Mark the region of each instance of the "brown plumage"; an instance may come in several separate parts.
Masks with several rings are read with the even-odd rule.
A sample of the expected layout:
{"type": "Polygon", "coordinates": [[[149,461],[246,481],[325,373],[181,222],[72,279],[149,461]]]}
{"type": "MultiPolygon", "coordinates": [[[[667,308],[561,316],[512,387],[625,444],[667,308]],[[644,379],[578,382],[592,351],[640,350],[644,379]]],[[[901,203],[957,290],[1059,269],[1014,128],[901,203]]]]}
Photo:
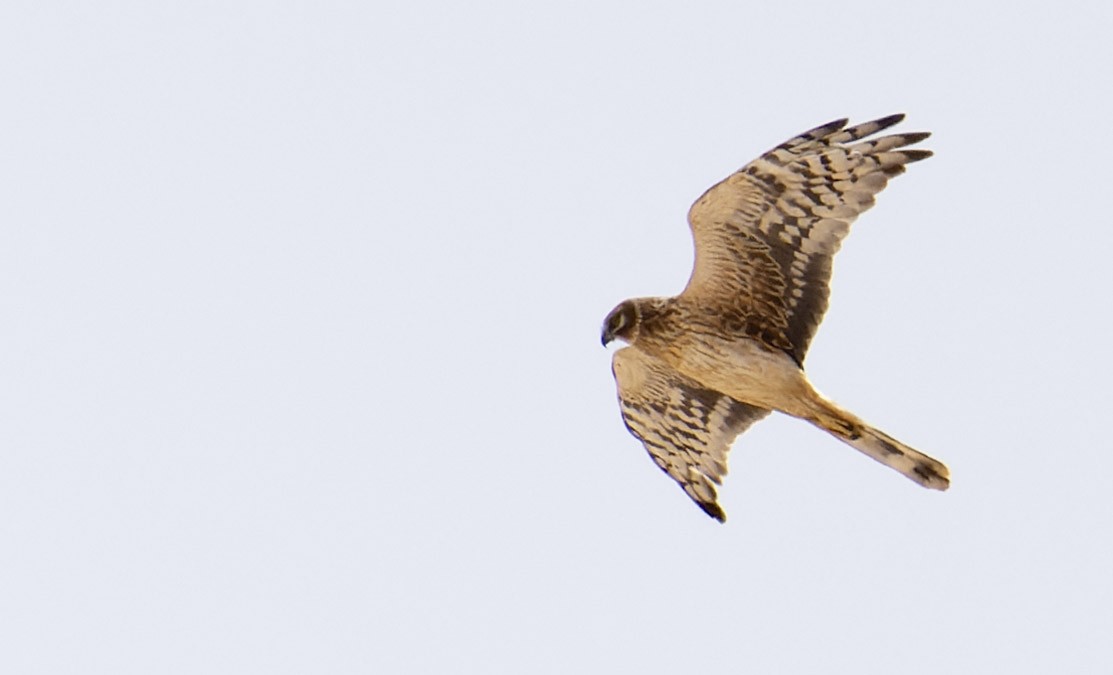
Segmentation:
{"type": "Polygon", "coordinates": [[[897,134],[864,140],[904,119],[899,114],[847,128],[845,119],[817,127],[774,148],[705,192],[688,213],[696,251],[694,270],[684,291],[674,298],[642,298],[621,302],[604,320],[603,343],[619,338],[630,345],[614,353],[613,366],[623,418],[630,431],[643,442],[653,459],[713,518],[725,520],[714,489],[726,472],[726,455],[735,437],[773,409],[806,420],[926,487],[945,490],[950,483],[945,465],[889,437],[818,394],[802,372],[805,355],[828,305],[832,261],[856,216],[870,208],[889,179],[904,172],[907,164],[932,156],[930,151],[906,148],[930,136],[926,133],[897,134]]]}

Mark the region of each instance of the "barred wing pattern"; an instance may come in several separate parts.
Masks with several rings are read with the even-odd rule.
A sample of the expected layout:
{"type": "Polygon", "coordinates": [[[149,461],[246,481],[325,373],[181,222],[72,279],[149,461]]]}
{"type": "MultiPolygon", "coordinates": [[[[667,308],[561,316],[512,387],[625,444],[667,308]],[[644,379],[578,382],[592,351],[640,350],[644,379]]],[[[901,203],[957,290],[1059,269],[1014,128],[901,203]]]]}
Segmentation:
{"type": "Polygon", "coordinates": [[[696,248],[696,261],[690,281],[680,297],[719,309],[725,326],[739,336],[750,337],[784,351],[802,365],[807,349],[827,308],[833,257],[857,216],[871,207],[890,177],[903,173],[907,164],[932,156],[930,150],[902,149],[927,138],[929,133],[907,133],[862,140],[901,121],[904,116],[897,114],[844,129],[847,119],[837,120],[794,137],[761,156],[704,193],[692,206],[688,216],[696,248]]]}
{"type": "Polygon", "coordinates": [[[620,407],[625,424],[632,434],[641,440],[657,465],[679,483],[689,497],[709,515],[721,522],[725,520],[725,514],[717,502],[716,487],[727,472],[727,454],[735,438],[757,421],[768,415],[770,411],[736,401],[725,395],[705,388],[674,370],[664,362],[633,347],[626,347],[614,353],[612,368],[617,383],[620,407]]]}

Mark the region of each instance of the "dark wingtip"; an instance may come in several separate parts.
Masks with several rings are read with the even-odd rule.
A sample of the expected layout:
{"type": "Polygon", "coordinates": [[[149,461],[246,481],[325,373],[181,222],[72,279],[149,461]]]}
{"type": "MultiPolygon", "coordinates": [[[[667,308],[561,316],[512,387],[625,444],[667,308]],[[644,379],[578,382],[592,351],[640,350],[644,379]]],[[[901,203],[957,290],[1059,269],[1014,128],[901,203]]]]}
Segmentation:
{"type": "Polygon", "coordinates": [[[879,130],[887,128],[899,123],[899,122],[903,121],[906,115],[903,113],[896,113],[878,119],[873,122],[879,126],[879,130]]]}
{"type": "Polygon", "coordinates": [[[696,502],[704,512],[711,517],[721,523],[725,523],[726,517],[725,513],[718,504],[709,502],[696,502]]]}
{"type": "Polygon", "coordinates": [[[928,138],[932,135],[931,132],[915,132],[911,133],[901,134],[904,140],[902,147],[918,143],[928,138]]]}
{"type": "Polygon", "coordinates": [[[849,122],[849,118],[843,117],[829,122],[810,130],[808,134],[818,138],[831,134],[844,128],[849,122]]]}

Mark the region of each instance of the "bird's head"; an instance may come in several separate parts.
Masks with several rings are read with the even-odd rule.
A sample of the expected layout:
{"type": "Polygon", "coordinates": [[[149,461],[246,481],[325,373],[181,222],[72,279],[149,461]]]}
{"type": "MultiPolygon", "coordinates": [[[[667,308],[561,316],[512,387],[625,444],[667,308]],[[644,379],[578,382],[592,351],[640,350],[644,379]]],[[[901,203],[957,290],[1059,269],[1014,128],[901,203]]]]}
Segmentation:
{"type": "Polygon", "coordinates": [[[640,322],[640,312],[634,301],[628,300],[621,303],[608,314],[603,324],[602,333],[602,344],[605,346],[615,339],[621,339],[628,343],[632,343],[636,339],[640,322]]]}

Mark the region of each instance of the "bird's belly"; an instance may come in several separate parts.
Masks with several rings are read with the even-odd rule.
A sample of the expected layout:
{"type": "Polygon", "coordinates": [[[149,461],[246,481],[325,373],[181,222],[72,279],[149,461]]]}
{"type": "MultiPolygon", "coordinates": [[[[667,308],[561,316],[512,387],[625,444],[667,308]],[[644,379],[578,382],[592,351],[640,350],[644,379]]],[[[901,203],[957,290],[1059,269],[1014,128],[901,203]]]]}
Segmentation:
{"type": "Polygon", "coordinates": [[[705,336],[697,340],[684,340],[672,348],[673,367],[707,387],[728,395],[739,401],[799,416],[807,410],[808,394],[811,390],[803,372],[785,352],[768,350],[754,340],[719,340],[705,336]]]}

